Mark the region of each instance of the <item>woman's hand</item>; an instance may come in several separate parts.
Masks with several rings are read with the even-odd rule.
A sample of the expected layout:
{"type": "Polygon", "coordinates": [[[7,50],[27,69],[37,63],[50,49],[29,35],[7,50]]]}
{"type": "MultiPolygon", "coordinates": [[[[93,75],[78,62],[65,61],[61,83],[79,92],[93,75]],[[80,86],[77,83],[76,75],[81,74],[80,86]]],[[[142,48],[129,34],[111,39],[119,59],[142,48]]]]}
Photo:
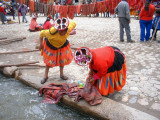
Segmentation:
{"type": "Polygon", "coordinates": [[[92,84],[92,86],[95,82],[94,78],[90,78],[92,79],[88,79],[87,82],[92,84]]]}
{"type": "Polygon", "coordinates": [[[40,38],[40,45],[38,49],[41,50],[43,50],[43,38],[40,38]]]}
{"type": "Polygon", "coordinates": [[[91,79],[90,78],[88,82],[92,83],[94,80],[94,78],[91,79]]]}
{"type": "Polygon", "coordinates": [[[39,49],[39,50],[43,50],[43,44],[40,44],[39,49]]]}

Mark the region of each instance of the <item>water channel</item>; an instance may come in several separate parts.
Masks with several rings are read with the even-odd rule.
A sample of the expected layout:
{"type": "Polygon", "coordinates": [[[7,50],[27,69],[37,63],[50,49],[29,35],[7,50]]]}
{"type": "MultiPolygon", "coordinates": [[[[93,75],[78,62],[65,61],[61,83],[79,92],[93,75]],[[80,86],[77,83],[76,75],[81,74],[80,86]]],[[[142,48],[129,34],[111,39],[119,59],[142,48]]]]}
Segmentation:
{"type": "Polygon", "coordinates": [[[56,104],[49,104],[41,103],[41,102],[43,99],[43,97],[38,97],[38,91],[32,88],[27,86],[19,81],[16,80],[12,78],[7,78],[0,74],[0,120],[97,120],[97,119],[82,113],[71,108],[61,103],[54,105],[56,104]]]}

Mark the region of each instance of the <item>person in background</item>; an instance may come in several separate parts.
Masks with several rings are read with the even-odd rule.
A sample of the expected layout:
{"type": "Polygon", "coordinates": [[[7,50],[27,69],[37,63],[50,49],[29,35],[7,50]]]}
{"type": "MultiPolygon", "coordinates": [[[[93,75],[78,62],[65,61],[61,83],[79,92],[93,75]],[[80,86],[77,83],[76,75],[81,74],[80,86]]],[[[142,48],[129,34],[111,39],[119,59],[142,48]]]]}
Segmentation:
{"type": "Polygon", "coordinates": [[[155,9],[158,9],[156,10],[160,9],[160,1],[158,1],[156,7],[155,5],[155,9]]]}
{"type": "Polygon", "coordinates": [[[37,16],[36,15],[32,15],[31,24],[30,22],[29,29],[30,32],[40,31],[42,28],[43,27],[39,25],[36,20],[37,20],[37,16]]]}
{"type": "Polygon", "coordinates": [[[107,7],[106,13],[106,17],[110,17],[110,15],[108,14],[110,14],[108,9],[107,7]]]}
{"type": "Polygon", "coordinates": [[[43,79],[41,80],[41,84],[43,84],[48,80],[48,76],[49,68],[52,67],[59,66],[60,68],[60,78],[64,80],[66,80],[69,78],[63,74],[63,72],[64,66],[70,64],[73,58],[72,51],[70,47],[70,44],[68,40],[66,39],[68,38],[71,31],[76,27],[76,23],[74,21],[68,22],[70,21],[66,18],[64,17],[60,17],[54,21],[54,27],[50,27],[52,28],[47,30],[42,30],[40,33],[40,45],[39,49],[41,50],[41,55],[43,55],[43,59],[45,64],[46,64],[45,73],[43,79]]]}
{"type": "Polygon", "coordinates": [[[15,11],[12,6],[11,8],[10,6],[11,15],[13,16],[13,20],[15,20],[15,11]]]}
{"type": "Polygon", "coordinates": [[[25,22],[27,23],[28,22],[26,18],[27,8],[28,7],[24,4],[23,4],[19,7],[19,11],[20,11],[23,18],[22,17],[22,22],[26,21],[25,22]]]}
{"type": "Polygon", "coordinates": [[[153,31],[152,33],[152,37],[154,37],[153,40],[156,40],[157,35],[157,31],[160,30],[160,10],[157,10],[156,13],[155,17],[152,23],[152,27],[153,31]],[[155,31],[155,35],[153,36],[154,31],[155,31]],[[159,24],[158,22],[159,20],[159,24]],[[157,26],[157,28],[155,27],[157,26]],[[158,24],[159,25],[157,25],[157,24],[158,24]],[[156,29],[155,30],[155,28],[156,28],[156,29]]]}
{"type": "Polygon", "coordinates": [[[43,25],[43,29],[50,29],[52,26],[50,22],[50,19],[52,18],[48,17],[47,16],[46,20],[43,25]]]}
{"type": "Polygon", "coordinates": [[[5,19],[5,16],[6,14],[3,7],[2,8],[2,3],[0,3],[0,16],[2,23],[2,24],[6,24],[4,23],[5,19]]]}
{"type": "Polygon", "coordinates": [[[150,31],[152,27],[152,21],[155,10],[155,6],[151,4],[151,0],[146,0],[145,3],[145,4],[142,9],[139,15],[140,21],[140,31],[141,29],[140,34],[140,42],[144,42],[144,40],[149,41],[150,35],[150,31]],[[146,29],[146,33],[145,35],[145,31],[146,29]]]}
{"type": "Polygon", "coordinates": [[[130,19],[130,12],[129,7],[128,0],[122,0],[117,6],[115,9],[115,14],[117,14],[119,19],[120,29],[120,42],[124,42],[124,27],[127,35],[127,42],[134,43],[132,42],[136,42],[131,39],[130,25],[129,27],[130,19]]]}
{"type": "MultiPolygon", "coordinates": [[[[74,59],[77,64],[81,66],[89,65],[90,70],[87,77],[86,82],[88,82],[95,86],[101,95],[106,96],[114,92],[114,90],[119,91],[122,89],[126,82],[126,73],[127,69],[126,65],[125,56],[117,47],[110,46],[106,46],[106,47],[97,48],[95,49],[91,49],[84,47],[77,49],[76,50],[74,54],[74,59]]],[[[85,87],[87,87],[86,85],[85,87]]]]}

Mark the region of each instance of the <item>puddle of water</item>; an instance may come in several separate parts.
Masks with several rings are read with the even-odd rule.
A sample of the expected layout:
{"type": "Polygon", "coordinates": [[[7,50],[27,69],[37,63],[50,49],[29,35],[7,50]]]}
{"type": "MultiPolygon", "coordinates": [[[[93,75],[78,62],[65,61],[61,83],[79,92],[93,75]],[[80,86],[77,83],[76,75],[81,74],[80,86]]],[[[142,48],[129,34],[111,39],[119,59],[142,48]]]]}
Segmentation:
{"type": "Polygon", "coordinates": [[[43,99],[43,97],[38,97],[38,91],[21,83],[20,81],[17,81],[11,78],[6,78],[1,75],[0,76],[0,96],[1,94],[0,101],[0,120],[46,120],[97,120],[97,119],[82,113],[71,108],[61,103],[54,105],[56,104],[49,104],[41,103],[41,102],[43,99]]]}

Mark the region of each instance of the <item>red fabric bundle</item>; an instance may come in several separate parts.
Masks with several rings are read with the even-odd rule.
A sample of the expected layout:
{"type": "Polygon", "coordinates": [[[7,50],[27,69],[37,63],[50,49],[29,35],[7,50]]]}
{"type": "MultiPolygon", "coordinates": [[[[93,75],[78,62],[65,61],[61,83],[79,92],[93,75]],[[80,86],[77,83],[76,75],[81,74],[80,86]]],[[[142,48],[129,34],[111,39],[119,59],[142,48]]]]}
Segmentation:
{"type": "Polygon", "coordinates": [[[68,17],[71,19],[73,19],[75,15],[76,10],[76,6],[73,5],[69,5],[68,8],[68,17]]]}
{"type": "Polygon", "coordinates": [[[102,96],[95,87],[96,86],[91,85],[91,83],[87,82],[89,80],[87,80],[84,88],[78,91],[78,93],[76,97],[75,101],[79,101],[80,98],[84,98],[86,101],[90,103],[90,105],[96,105],[101,103],[102,101],[102,96]]]}
{"type": "Polygon", "coordinates": [[[52,83],[50,84],[45,86],[40,89],[39,94],[43,95],[45,99],[46,100],[41,101],[44,103],[52,103],[57,104],[63,96],[65,93],[71,93],[68,95],[72,96],[72,92],[74,96],[74,92],[76,92],[79,90],[77,89],[72,89],[77,86],[75,85],[73,85],[65,83],[61,84],[56,84],[52,83]]]}
{"type": "Polygon", "coordinates": [[[40,95],[43,95],[45,100],[41,101],[44,103],[52,103],[57,104],[64,95],[66,94],[70,97],[75,98],[75,102],[77,102],[82,98],[84,98],[88,103],[89,101],[90,105],[96,105],[101,103],[102,101],[102,97],[100,93],[98,91],[94,86],[87,82],[84,88],[79,88],[77,84],[64,83],[60,84],[56,84],[52,83],[48,85],[42,87],[39,92],[40,95]]]}

